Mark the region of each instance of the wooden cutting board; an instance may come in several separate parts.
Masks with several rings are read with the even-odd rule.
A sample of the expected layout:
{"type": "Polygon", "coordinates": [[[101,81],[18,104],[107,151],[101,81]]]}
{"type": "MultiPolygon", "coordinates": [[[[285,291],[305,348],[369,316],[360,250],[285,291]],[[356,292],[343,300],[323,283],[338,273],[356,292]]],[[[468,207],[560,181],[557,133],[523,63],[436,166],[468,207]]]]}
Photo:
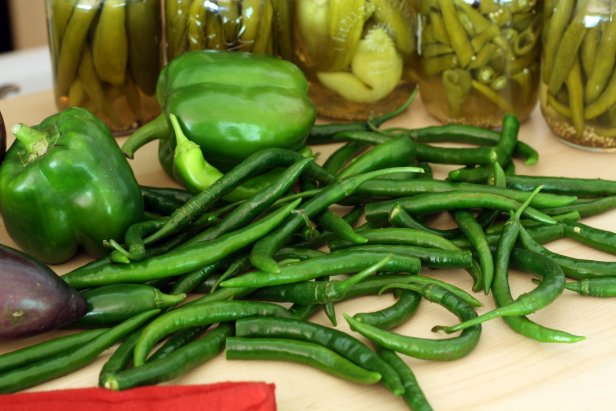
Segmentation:
{"type": "MultiPolygon", "coordinates": [[[[585,341],[571,345],[539,343],[516,334],[498,319],[484,325],[480,343],[472,353],[463,359],[451,362],[435,362],[403,357],[413,369],[420,384],[435,410],[603,410],[616,409],[616,395],[613,382],[616,374],[616,299],[596,299],[565,292],[557,301],[530,317],[541,324],[587,337],[585,341]]],[[[279,410],[405,410],[406,406],[381,386],[363,386],[342,381],[306,366],[274,362],[228,361],[222,355],[171,383],[182,384],[257,380],[275,383],[279,410]]],[[[572,148],[559,141],[549,132],[537,108],[528,122],[523,125],[519,138],[539,150],[541,157],[537,165],[527,166],[517,162],[517,172],[521,174],[616,179],[616,155],[593,153],[572,148]]],[[[0,101],[0,108],[8,127],[16,122],[35,124],[56,111],[51,91],[0,101]]],[[[445,338],[429,330],[436,324],[453,324],[457,320],[440,306],[423,301],[415,317],[396,331],[404,334],[429,338],[445,338]]],[[[131,163],[141,185],[176,186],[159,167],[156,158],[156,143],[150,143],[140,151],[131,163]]],[[[33,389],[44,390],[96,386],[99,369],[111,351],[86,368],[33,389]]],[[[336,305],[339,329],[349,331],[341,314],[374,310],[391,304],[394,300],[389,295],[357,299],[336,305]]],[[[576,257],[616,261],[616,257],[593,250],[569,240],[561,240],[548,245],[552,250],[576,257]]],[[[418,98],[407,113],[390,122],[392,126],[418,127],[437,123],[427,113],[418,98]]],[[[440,270],[432,273],[439,278],[470,290],[470,277],[463,270],[440,270]]],[[[584,220],[587,224],[616,232],[616,211],[584,220]]],[[[513,271],[511,275],[512,292],[516,295],[532,288],[531,276],[513,271]]],[[[0,343],[0,354],[60,334],[56,333],[8,343],[0,343]]],[[[59,275],[88,261],[85,257],[79,257],[67,264],[52,267],[59,275]]],[[[477,311],[484,312],[494,307],[490,297],[475,294],[485,305],[477,311]]],[[[0,229],[0,243],[14,246],[2,225],[0,229]]],[[[321,162],[334,147],[322,146],[314,148],[321,153],[321,162]]],[[[448,170],[444,167],[435,169],[441,177],[448,170]]],[[[321,315],[314,320],[327,325],[325,317],[321,315]]]]}

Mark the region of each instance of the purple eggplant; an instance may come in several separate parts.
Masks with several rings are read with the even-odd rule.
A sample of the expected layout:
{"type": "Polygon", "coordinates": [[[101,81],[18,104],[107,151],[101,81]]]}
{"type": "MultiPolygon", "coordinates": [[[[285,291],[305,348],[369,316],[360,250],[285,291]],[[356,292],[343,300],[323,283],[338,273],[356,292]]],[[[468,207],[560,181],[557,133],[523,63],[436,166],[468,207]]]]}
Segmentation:
{"type": "Polygon", "coordinates": [[[75,290],[67,284],[48,267],[25,253],[0,244],[0,340],[18,338],[36,334],[55,329],[81,318],[87,312],[87,305],[85,299],[75,290]]]}

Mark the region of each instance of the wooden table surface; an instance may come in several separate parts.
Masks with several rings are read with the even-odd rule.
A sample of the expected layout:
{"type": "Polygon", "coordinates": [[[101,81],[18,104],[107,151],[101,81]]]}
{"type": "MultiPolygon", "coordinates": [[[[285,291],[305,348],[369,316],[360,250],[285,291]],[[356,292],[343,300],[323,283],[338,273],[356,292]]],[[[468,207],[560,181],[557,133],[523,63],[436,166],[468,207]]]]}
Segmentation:
{"type": "MultiPolygon", "coordinates": [[[[432,406],[437,410],[611,410],[616,409],[616,394],[614,387],[616,368],[616,300],[592,298],[566,292],[551,305],[530,317],[541,324],[587,337],[584,341],[574,344],[549,344],[536,342],[514,333],[499,319],[484,324],[481,339],[475,350],[465,358],[451,362],[435,362],[402,357],[409,363],[432,406]]],[[[171,383],[184,384],[257,380],[275,383],[279,410],[404,410],[406,406],[381,386],[363,386],[342,381],[309,367],[287,363],[227,360],[221,355],[171,383]]],[[[518,174],[616,179],[616,157],[612,154],[593,153],[572,148],[560,142],[549,132],[537,108],[521,131],[520,138],[539,150],[541,157],[537,165],[527,166],[517,162],[518,174]]],[[[16,121],[34,125],[55,111],[51,91],[0,101],[0,108],[8,127],[16,121]]],[[[404,334],[429,338],[444,338],[442,334],[431,333],[430,328],[436,324],[453,324],[458,320],[438,305],[424,301],[413,319],[395,331],[404,334]]],[[[156,145],[152,143],[142,149],[131,162],[139,182],[146,185],[169,186],[175,185],[161,170],[156,159],[156,145]]],[[[112,351],[107,351],[87,368],[31,389],[44,390],[96,386],[99,369],[112,351]]],[[[385,295],[380,297],[367,297],[337,304],[338,329],[349,331],[341,314],[378,309],[393,303],[392,296],[385,295]]],[[[593,250],[569,240],[560,240],[549,245],[551,249],[571,256],[616,261],[616,257],[593,250]]],[[[407,113],[392,121],[390,125],[417,127],[437,123],[427,114],[418,98],[407,113]]],[[[463,270],[440,270],[432,274],[470,291],[471,280],[463,270]]],[[[616,211],[584,220],[587,224],[616,232],[616,211]]],[[[511,272],[512,292],[516,295],[534,287],[528,274],[511,272]]],[[[0,343],[0,354],[60,333],[56,332],[15,342],[0,343]]],[[[79,257],[67,264],[52,267],[59,275],[88,261],[79,257]]],[[[475,296],[485,304],[478,311],[482,313],[494,307],[491,298],[479,293],[475,296]]],[[[0,242],[14,246],[2,225],[0,229],[0,242]]],[[[318,147],[325,158],[332,147],[318,147]]],[[[327,325],[325,317],[319,314],[314,320],[327,325]]]]}

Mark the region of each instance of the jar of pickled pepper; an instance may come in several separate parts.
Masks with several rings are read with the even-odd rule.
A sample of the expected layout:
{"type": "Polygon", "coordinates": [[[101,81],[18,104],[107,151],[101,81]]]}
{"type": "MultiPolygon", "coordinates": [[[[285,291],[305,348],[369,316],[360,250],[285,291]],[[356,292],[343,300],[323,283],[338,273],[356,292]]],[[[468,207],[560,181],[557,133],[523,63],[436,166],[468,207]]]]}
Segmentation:
{"type": "Polygon", "coordinates": [[[294,2],[287,0],[166,0],[164,7],[166,59],[168,61],[187,51],[207,49],[239,51],[282,56],[289,59],[292,55],[292,37],[288,17],[288,13],[294,2]]]}
{"type": "Polygon", "coordinates": [[[421,98],[428,111],[441,122],[471,124],[486,127],[500,127],[504,113],[513,113],[523,121],[529,117],[537,102],[539,79],[543,3],[539,0],[421,0],[420,76],[419,81],[421,98]]]}
{"type": "Polygon", "coordinates": [[[58,109],[62,110],[70,106],[79,106],[87,109],[103,120],[115,135],[126,134],[146,123],[157,115],[160,109],[155,97],[156,82],[162,65],[161,43],[162,37],[161,0],[47,0],[48,33],[54,79],[55,100],[58,109]]]}
{"type": "Polygon", "coordinates": [[[332,118],[351,120],[366,119],[372,115],[379,115],[393,110],[401,105],[410,95],[416,86],[416,72],[417,58],[416,45],[417,15],[415,7],[416,0],[297,0],[292,3],[292,23],[294,30],[295,63],[305,72],[310,84],[310,95],[317,107],[319,115],[332,118]]]}
{"type": "Polygon", "coordinates": [[[540,97],[542,114],[553,133],[566,143],[581,148],[597,151],[607,151],[616,152],[616,0],[561,0],[546,2],[540,97]]]}

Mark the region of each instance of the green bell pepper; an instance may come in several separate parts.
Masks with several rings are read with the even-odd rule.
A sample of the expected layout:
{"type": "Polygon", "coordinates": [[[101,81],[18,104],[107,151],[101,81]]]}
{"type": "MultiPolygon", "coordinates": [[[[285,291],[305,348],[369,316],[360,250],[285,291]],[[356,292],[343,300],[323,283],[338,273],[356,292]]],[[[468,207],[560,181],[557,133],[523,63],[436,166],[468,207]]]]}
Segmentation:
{"type": "Polygon", "coordinates": [[[168,116],[170,112],[176,116],[187,137],[200,146],[207,162],[225,171],[257,151],[271,147],[298,149],[302,147],[316,119],[316,109],[307,94],[307,80],[299,68],[289,62],[269,56],[227,51],[205,50],[186,53],[173,59],[162,71],[157,86],[157,95],[164,111],[161,115],[135,132],[121,148],[130,158],[138,148],[150,141],[157,139],[169,139],[173,132],[168,116]]]}
{"type": "Polygon", "coordinates": [[[85,109],[73,107],[51,116],[32,128],[22,124],[13,125],[12,131],[16,139],[7,152],[5,160],[0,167],[0,212],[9,235],[25,252],[44,262],[52,264],[68,261],[81,247],[93,258],[107,253],[102,241],[111,239],[122,240],[127,227],[143,218],[144,208],[139,186],[131,168],[105,124],[85,109]]]}

